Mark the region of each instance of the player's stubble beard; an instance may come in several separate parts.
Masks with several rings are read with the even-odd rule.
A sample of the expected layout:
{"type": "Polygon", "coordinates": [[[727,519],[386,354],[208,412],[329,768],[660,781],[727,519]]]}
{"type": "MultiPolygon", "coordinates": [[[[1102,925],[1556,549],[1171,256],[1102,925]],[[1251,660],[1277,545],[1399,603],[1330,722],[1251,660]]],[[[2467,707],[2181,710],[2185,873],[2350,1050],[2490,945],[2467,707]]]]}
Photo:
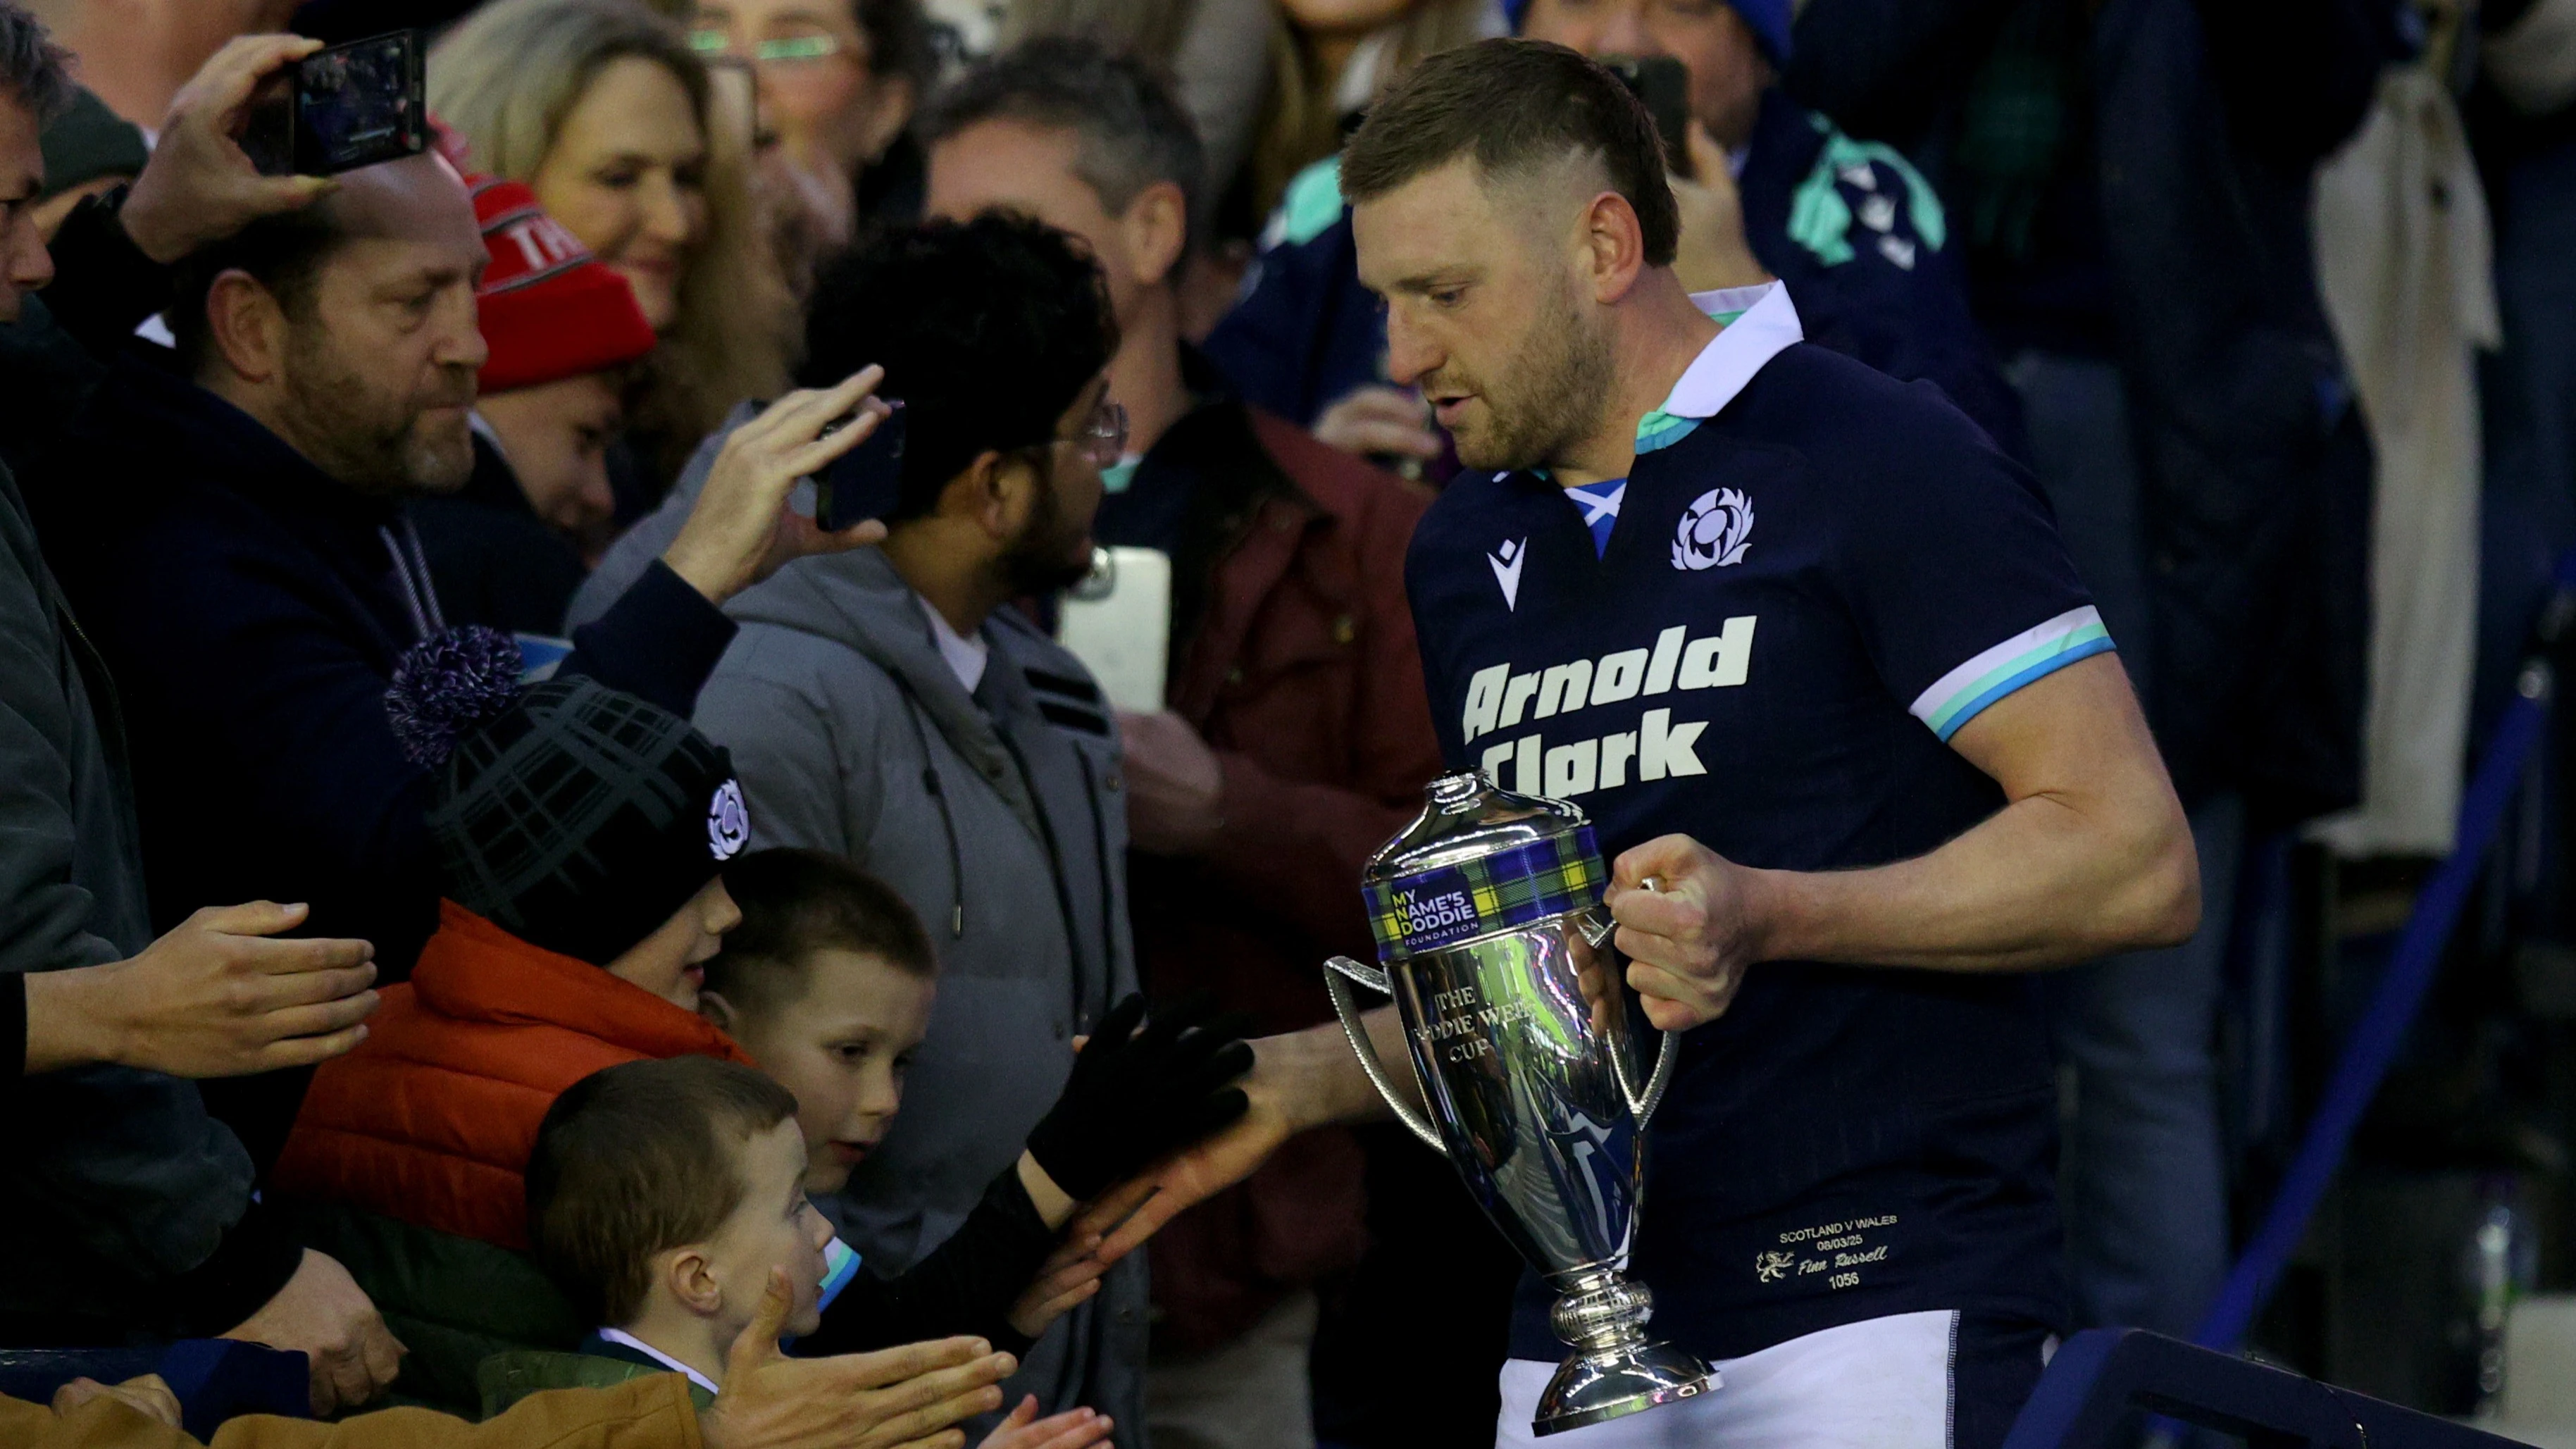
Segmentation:
{"type": "Polygon", "coordinates": [[[1585,314],[1571,277],[1560,272],[1536,308],[1519,353],[1508,358],[1479,388],[1490,424],[1482,433],[1464,432],[1454,438],[1461,463],[1476,469],[1515,470],[1547,466],[1597,430],[1611,391],[1613,358],[1607,330],[1585,314]]]}

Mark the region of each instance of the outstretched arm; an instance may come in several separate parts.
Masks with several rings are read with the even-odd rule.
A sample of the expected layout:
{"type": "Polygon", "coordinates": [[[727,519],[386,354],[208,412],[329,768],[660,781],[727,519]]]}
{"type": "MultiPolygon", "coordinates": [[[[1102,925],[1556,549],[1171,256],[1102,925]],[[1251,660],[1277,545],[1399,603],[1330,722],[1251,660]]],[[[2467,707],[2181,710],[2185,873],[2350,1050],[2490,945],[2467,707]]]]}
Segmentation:
{"type": "MultiPolygon", "coordinates": [[[[1238,1084],[1247,1097],[1246,1113],[1226,1129],[1157,1164],[1145,1174],[1106,1193],[1075,1219],[1072,1235],[1102,1237],[1095,1258],[1105,1265],[1135,1250],[1184,1210],[1247,1177],[1291,1136],[1316,1127],[1375,1119],[1389,1114],[1336,1024],[1253,1041],[1254,1067],[1238,1084]]],[[[1404,1032],[1394,1007],[1373,1011],[1363,1019],[1376,1050],[1396,1081],[1410,1089],[1411,1071],[1401,1065],[1404,1032]]]]}

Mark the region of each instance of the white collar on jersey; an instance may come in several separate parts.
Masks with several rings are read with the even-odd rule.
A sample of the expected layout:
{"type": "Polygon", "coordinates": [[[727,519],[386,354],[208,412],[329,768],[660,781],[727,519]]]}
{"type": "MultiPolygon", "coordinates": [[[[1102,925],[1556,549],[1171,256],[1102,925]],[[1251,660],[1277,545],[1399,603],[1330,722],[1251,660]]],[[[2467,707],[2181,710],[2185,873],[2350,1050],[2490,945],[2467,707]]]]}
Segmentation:
{"type": "Polygon", "coordinates": [[[1677,382],[1659,412],[1674,418],[1703,419],[1715,416],[1778,353],[1803,339],[1803,326],[1784,282],[1774,281],[1762,285],[1692,294],[1692,302],[1724,325],[1677,382]]]}

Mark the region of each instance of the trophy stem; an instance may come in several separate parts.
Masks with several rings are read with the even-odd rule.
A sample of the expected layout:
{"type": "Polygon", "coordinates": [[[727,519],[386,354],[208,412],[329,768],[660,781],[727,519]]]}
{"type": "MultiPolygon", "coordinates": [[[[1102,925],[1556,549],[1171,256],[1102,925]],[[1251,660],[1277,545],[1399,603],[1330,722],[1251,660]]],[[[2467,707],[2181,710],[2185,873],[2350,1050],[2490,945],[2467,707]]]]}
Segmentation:
{"type": "Polygon", "coordinates": [[[1697,1397],[1719,1386],[1717,1372],[1691,1354],[1649,1338],[1644,1331],[1652,1311],[1652,1293],[1605,1266],[1597,1265],[1550,1277],[1560,1295],[1551,1312],[1551,1327],[1577,1352],[1563,1364],[1540,1399],[1533,1429],[1541,1437],[1614,1419],[1669,1402],[1697,1397]]]}

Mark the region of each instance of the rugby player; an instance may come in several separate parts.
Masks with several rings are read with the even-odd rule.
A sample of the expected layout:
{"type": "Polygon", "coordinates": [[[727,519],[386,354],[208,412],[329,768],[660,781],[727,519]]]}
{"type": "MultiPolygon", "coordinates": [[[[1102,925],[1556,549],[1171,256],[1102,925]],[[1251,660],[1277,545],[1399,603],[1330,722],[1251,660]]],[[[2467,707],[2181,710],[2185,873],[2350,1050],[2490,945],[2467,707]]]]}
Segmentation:
{"type": "MultiPolygon", "coordinates": [[[[1929,383],[1902,384],[1803,340],[1785,283],[1691,297],[1674,277],[1675,208],[1648,115],[1613,76],[1569,49],[1497,39],[1427,59],[1370,113],[1343,157],[1363,281],[1386,301],[1391,376],[1430,399],[1467,467],[1418,528],[1407,577],[1432,703],[1450,765],[1583,806],[1615,861],[1607,901],[1648,1017],[1684,1034],[1675,1079],[1651,1130],[1651,1174],[1632,1269],[1657,1297],[1651,1332],[1721,1364],[1719,1392],[1578,1431],[1577,1445],[1859,1446],[1932,1449],[2000,1444],[2066,1317],[2052,1185],[2056,1096],[2033,971],[2186,938],[2198,922],[2198,870],[2184,818],[2117,658],[2032,480],[1929,383]]],[[[1337,1031],[1259,1042],[1250,1116],[1229,1136],[1174,1162],[1115,1247],[1248,1167],[1294,1130],[1383,1110],[1337,1031]]],[[[1562,1355],[1534,1276],[1524,1282],[1502,1379],[1501,1442],[1526,1443],[1535,1401],[1562,1355]]],[[[1386,1011],[1369,1022],[1385,1057],[1401,1053],[1401,1030],[1386,1011]]]]}

